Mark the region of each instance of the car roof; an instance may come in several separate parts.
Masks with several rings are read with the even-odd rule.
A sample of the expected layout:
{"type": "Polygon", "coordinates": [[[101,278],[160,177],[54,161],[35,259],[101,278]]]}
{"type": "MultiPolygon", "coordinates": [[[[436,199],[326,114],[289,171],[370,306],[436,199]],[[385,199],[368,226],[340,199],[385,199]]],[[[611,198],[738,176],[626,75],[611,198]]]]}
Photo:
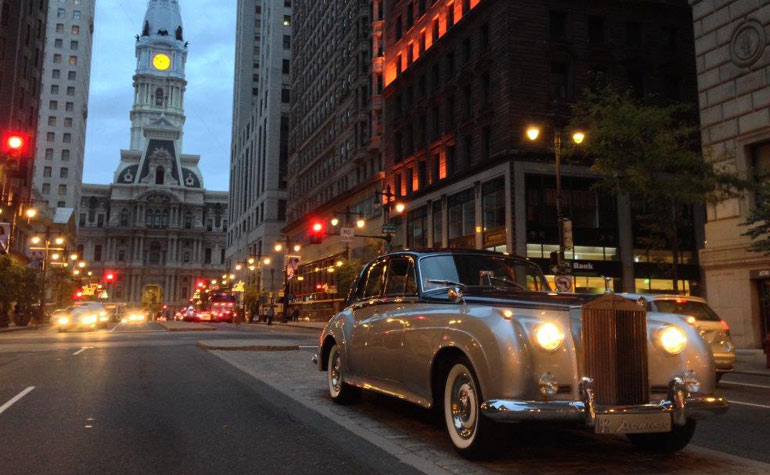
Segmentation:
{"type": "Polygon", "coordinates": [[[388,257],[397,255],[410,254],[418,257],[422,257],[434,255],[461,254],[486,255],[496,257],[503,257],[512,258],[525,261],[531,261],[530,259],[512,254],[493,251],[461,248],[418,248],[416,249],[404,249],[387,253],[379,257],[388,257]]]}
{"type": "Polygon", "coordinates": [[[685,296],[673,294],[662,294],[640,293],[619,293],[620,296],[633,300],[637,300],[641,298],[645,299],[647,302],[659,300],[681,300],[694,301],[704,303],[708,302],[704,298],[693,296],[685,296]]]}

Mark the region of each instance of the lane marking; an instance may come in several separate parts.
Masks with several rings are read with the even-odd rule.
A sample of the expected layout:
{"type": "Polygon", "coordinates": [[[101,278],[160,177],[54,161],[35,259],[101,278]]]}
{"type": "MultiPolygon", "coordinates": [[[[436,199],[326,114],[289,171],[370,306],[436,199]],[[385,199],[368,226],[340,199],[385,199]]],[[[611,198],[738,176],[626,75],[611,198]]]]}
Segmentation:
{"type": "Polygon", "coordinates": [[[10,400],[0,407],[0,415],[6,410],[25,396],[30,392],[36,388],[34,386],[30,386],[25,389],[15,396],[10,400]]]}
{"type": "Polygon", "coordinates": [[[299,348],[302,349],[316,349],[319,347],[316,345],[306,346],[300,345],[299,348]]]}
{"type": "Polygon", "coordinates": [[[770,386],[766,385],[753,384],[728,381],[721,381],[720,384],[724,384],[741,386],[757,388],[770,389],[770,386]]]}
{"type": "Polygon", "coordinates": [[[770,406],[752,403],[744,402],[740,401],[728,400],[729,403],[734,404],[742,405],[746,406],[762,408],[766,409],[770,409],[770,406]]]}
{"type": "Polygon", "coordinates": [[[108,332],[110,333],[114,332],[118,327],[119,326],[122,324],[122,321],[120,321],[108,332]]]}
{"type": "Polygon", "coordinates": [[[88,349],[92,349],[94,347],[82,347],[81,349],[73,353],[73,357],[74,356],[78,355],[88,349]]]}

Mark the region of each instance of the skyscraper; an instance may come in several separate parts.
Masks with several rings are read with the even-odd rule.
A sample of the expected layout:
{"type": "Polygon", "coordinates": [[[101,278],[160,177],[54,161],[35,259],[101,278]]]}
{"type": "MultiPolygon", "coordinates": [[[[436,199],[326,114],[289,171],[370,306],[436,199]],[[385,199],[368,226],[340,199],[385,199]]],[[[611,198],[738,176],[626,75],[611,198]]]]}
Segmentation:
{"type": "MultiPolygon", "coordinates": [[[[237,25],[233,120],[230,172],[230,226],[228,230],[228,259],[232,267],[250,256],[259,256],[272,248],[276,241],[281,241],[286,217],[286,191],[289,135],[290,59],[292,40],[292,17],[291,2],[286,0],[239,0],[237,25]]],[[[277,290],[262,276],[263,288],[269,292],[277,290]]],[[[273,260],[274,270],[282,270],[282,260],[273,260]]],[[[247,275],[247,280],[254,280],[257,275],[247,275]]],[[[270,267],[263,267],[262,272],[268,271],[270,267]]]]}
{"type": "Polygon", "coordinates": [[[63,207],[77,208],[80,198],[84,159],[94,22],[95,0],[60,0],[50,2],[49,7],[43,65],[43,71],[37,141],[35,149],[36,163],[33,183],[51,208],[63,207]]]}

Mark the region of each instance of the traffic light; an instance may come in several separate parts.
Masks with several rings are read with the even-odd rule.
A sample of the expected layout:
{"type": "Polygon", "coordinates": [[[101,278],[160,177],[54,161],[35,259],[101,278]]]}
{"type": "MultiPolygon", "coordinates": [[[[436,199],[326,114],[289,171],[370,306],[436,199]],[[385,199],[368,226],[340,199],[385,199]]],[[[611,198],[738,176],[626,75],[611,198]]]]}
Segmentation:
{"type": "Polygon", "coordinates": [[[108,272],[105,276],[105,280],[109,283],[110,283],[114,282],[115,278],[115,274],[112,272],[108,272]]]}
{"type": "Polygon", "coordinates": [[[309,232],[309,239],[311,244],[321,244],[323,241],[325,236],[326,230],[325,224],[319,220],[313,220],[311,224],[309,232]]]}
{"type": "Polygon", "coordinates": [[[205,288],[206,286],[205,281],[201,280],[198,280],[196,283],[196,288],[201,289],[205,288]]]}
{"type": "Polygon", "coordinates": [[[15,133],[9,133],[3,137],[3,148],[5,153],[10,154],[17,155],[21,153],[24,149],[26,144],[26,140],[21,134],[15,133]]]}

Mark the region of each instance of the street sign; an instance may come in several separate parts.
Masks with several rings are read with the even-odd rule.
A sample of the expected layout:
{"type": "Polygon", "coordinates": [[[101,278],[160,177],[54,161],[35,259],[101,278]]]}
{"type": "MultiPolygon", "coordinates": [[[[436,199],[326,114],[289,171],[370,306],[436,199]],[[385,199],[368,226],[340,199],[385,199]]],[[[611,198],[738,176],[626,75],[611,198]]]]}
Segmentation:
{"type": "Polygon", "coordinates": [[[383,225],[382,229],[382,233],[385,234],[391,234],[396,232],[396,228],[395,224],[388,223],[388,224],[383,225]]]}
{"type": "Polygon", "coordinates": [[[352,227],[342,227],[340,230],[340,237],[342,242],[344,242],[348,243],[353,242],[353,240],[355,236],[355,229],[352,227]]]}
{"type": "Polygon", "coordinates": [[[555,282],[556,290],[563,293],[569,293],[573,292],[573,279],[571,275],[560,275],[556,276],[554,282],[555,282]]]}
{"type": "Polygon", "coordinates": [[[563,221],[563,230],[564,246],[567,250],[573,248],[574,243],[573,240],[573,232],[572,223],[570,219],[565,218],[563,221]]]}
{"type": "Polygon", "coordinates": [[[300,262],[300,256],[291,255],[286,259],[288,259],[286,271],[287,276],[287,280],[293,279],[297,272],[300,262]]]}

